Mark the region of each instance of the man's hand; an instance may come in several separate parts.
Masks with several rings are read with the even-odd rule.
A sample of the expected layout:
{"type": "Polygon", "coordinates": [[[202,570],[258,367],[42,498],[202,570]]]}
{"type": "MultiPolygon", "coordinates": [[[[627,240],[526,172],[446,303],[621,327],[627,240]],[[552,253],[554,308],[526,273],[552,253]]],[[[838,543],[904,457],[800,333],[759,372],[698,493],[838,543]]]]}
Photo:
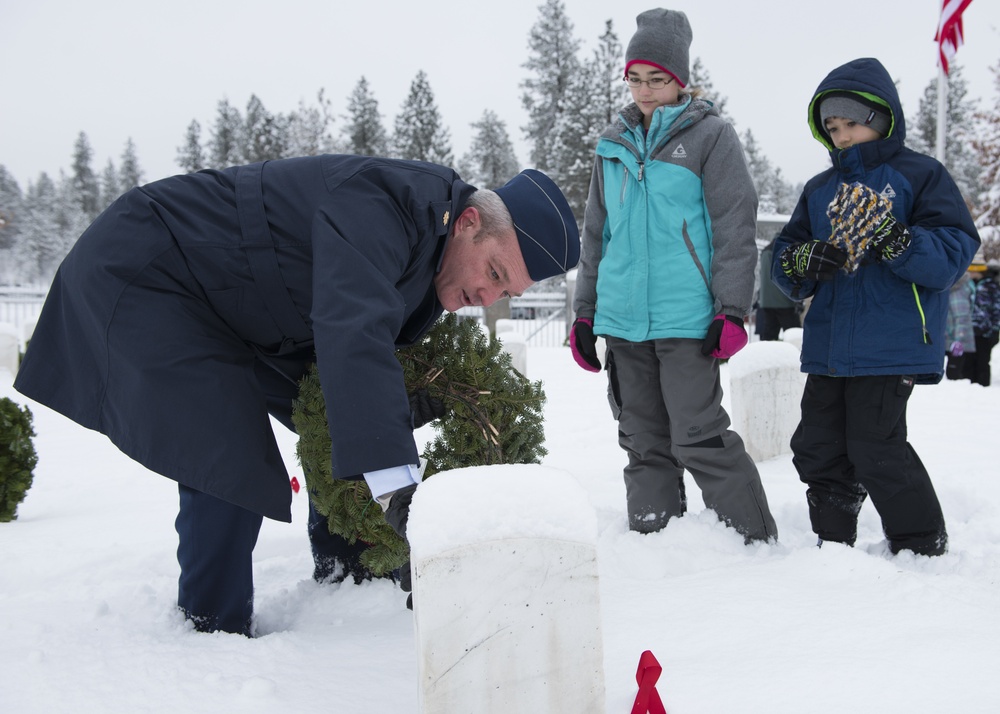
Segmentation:
{"type": "Polygon", "coordinates": [[[831,280],[835,278],[837,271],[847,262],[848,254],[839,248],[827,242],[815,240],[810,240],[799,244],[791,245],[784,249],[780,257],[780,265],[783,272],[794,282],[804,278],[812,280],[831,280]]]}
{"type": "Polygon", "coordinates": [[[729,359],[748,344],[748,336],[742,319],[731,315],[718,314],[711,322],[701,348],[702,354],[720,359],[729,359]]]}
{"type": "Polygon", "coordinates": [[[441,399],[431,396],[426,388],[420,388],[409,395],[409,402],[414,430],[429,422],[442,417],[447,413],[447,408],[441,399]]]}
{"type": "Polygon", "coordinates": [[[601,371],[601,364],[596,351],[596,337],[593,331],[593,321],[588,318],[577,318],[573,324],[570,335],[570,341],[571,351],[575,361],[584,369],[588,371],[597,372],[601,371]]]}

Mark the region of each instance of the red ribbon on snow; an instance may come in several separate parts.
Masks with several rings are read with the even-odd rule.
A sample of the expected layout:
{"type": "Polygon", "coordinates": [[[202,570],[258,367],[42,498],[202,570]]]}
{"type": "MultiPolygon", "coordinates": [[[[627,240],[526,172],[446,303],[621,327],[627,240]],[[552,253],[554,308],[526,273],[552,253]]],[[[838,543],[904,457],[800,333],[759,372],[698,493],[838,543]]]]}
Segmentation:
{"type": "Polygon", "coordinates": [[[631,714],[667,714],[655,686],[662,671],[661,666],[650,650],[643,652],[640,658],[636,675],[636,679],[639,689],[631,714]]]}

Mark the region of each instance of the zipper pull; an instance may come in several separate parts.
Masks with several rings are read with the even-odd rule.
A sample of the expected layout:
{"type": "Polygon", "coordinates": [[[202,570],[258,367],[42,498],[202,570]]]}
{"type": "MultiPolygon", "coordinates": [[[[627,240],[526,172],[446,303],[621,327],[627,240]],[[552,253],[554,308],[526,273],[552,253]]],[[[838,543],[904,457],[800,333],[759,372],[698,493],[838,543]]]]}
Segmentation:
{"type": "Polygon", "coordinates": [[[643,180],[644,168],[644,163],[640,162],[639,165],[638,169],[637,180],[641,182],[643,180]]]}

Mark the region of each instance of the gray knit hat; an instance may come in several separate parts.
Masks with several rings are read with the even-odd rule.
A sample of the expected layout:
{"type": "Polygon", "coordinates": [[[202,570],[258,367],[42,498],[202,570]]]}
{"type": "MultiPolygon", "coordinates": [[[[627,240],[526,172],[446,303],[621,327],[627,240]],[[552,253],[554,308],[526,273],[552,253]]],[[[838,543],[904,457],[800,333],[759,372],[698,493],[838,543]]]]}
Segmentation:
{"type": "Polygon", "coordinates": [[[822,130],[826,135],[825,121],[831,117],[838,117],[851,120],[859,124],[870,127],[884,137],[889,131],[891,124],[889,109],[856,93],[839,91],[826,94],[821,98],[819,110],[822,130]]]}
{"type": "Polygon", "coordinates": [[[629,42],[625,56],[626,62],[625,71],[626,77],[631,64],[643,63],[655,66],[673,76],[681,87],[686,87],[689,81],[689,50],[693,35],[689,21],[684,12],[658,8],[642,12],[636,18],[637,30],[629,42]]]}

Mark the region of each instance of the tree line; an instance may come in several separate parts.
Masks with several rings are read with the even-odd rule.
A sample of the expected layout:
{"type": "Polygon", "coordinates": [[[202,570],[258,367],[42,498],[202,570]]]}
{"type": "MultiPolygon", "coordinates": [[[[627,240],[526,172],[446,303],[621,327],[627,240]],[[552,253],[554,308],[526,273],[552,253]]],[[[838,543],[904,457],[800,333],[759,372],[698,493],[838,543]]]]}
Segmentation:
{"type": "MultiPolygon", "coordinates": [[[[343,153],[429,161],[452,166],[473,185],[498,186],[521,170],[506,124],[488,108],[471,126],[474,130],[469,148],[456,158],[449,131],[442,121],[427,74],[420,69],[415,76],[390,130],[386,126],[376,97],[366,77],[361,77],[348,97],[339,127],[332,103],[321,89],[312,105],[302,100],[294,111],[278,114],[267,109],[260,98],[252,94],[243,112],[223,98],[205,137],[199,121],[191,120],[177,149],[176,164],[186,172],[294,156],[343,153]]],[[[529,34],[527,76],[520,84],[522,105],[529,119],[522,129],[529,151],[528,164],[546,172],[564,189],[578,222],[582,223],[597,138],[631,97],[621,81],[622,45],[609,19],[591,55],[583,57],[563,0],[546,0],[529,34]]],[[[118,167],[111,160],[99,175],[91,166],[93,155],[86,134],[81,131],[73,149],[71,171],[55,180],[43,173],[22,192],[12,175],[0,164],[0,283],[48,283],[57,266],[85,227],[121,193],[144,182],[132,139],[127,141],[118,167]]],[[[1000,225],[1000,67],[997,63],[997,105],[985,112],[971,99],[960,67],[953,64],[948,89],[947,164],[975,215],[991,216],[989,226],[1000,225]]],[[[789,214],[795,206],[802,185],[792,186],[764,155],[749,128],[740,133],[763,213],[789,214]]],[[[932,78],[909,125],[907,144],[933,155],[937,128],[937,80],[932,78]]],[[[699,58],[693,59],[691,82],[739,129],[699,58]]]]}

